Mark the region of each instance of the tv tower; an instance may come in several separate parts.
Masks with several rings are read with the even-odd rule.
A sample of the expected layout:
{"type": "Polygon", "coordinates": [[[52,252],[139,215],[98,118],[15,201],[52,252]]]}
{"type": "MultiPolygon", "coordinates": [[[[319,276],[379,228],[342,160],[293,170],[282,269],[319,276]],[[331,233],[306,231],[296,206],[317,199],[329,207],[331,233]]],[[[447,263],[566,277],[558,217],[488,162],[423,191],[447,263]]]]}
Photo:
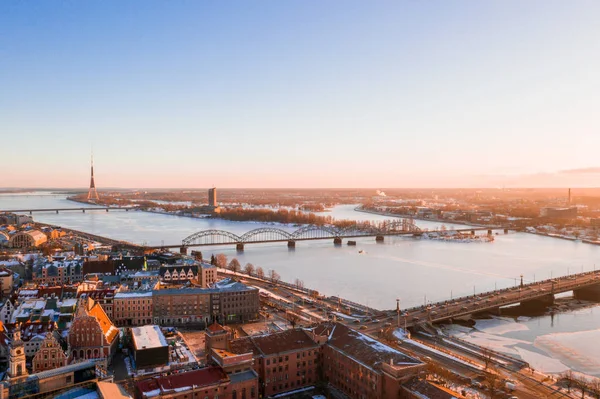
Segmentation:
{"type": "Polygon", "coordinates": [[[98,201],[99,197],[96,189],[94,179],[93,158],[93,154],[92,152],[91,159],[91,176],[90,187],[88,193],[87,200],[90,201],[98,201]]]}

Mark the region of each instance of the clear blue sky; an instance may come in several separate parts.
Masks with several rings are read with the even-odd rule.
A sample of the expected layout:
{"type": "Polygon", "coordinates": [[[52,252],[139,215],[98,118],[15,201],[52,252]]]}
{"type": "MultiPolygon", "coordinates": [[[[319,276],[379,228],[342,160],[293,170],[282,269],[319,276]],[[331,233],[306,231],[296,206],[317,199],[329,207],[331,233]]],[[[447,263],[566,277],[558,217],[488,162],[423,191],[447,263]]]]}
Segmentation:
{"type": "Polygon", "coordinates": [[[48,186],[85,187],[88,183],[90,147],[94,147],[98,187],[374,187],[538,185],[600,186],[600,83],[600,1],[503,0],[493,1],[90,1],[4,1],[0,3],[0,129],[3,164],[0,186],[48,186]]]}

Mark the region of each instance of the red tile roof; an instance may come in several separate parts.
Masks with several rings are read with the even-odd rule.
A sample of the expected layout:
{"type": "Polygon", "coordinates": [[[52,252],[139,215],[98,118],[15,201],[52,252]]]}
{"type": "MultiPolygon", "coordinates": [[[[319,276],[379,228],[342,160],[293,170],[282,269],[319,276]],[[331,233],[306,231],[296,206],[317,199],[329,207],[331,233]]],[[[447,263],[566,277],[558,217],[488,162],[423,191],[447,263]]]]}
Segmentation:
{"type": "Polygon", "coordinates": [[[194,387],[204,387],[227,383],[230,381],[228,376],[221,367],[208,367],[202,369],[166,376],[145,380],[138,382],[136,386],[138,391],[142,396],[146,393],[160,389],[163,393],[176,390],[183,392],[183,388],[189,387],[190,391],[194,387]]]}
{"type": "Polygon", "coordinates": [[[225,332],[226,331],[224,327],[221,325],[215,322],[207,327],[207,330],[213,333],[225,332]]]}

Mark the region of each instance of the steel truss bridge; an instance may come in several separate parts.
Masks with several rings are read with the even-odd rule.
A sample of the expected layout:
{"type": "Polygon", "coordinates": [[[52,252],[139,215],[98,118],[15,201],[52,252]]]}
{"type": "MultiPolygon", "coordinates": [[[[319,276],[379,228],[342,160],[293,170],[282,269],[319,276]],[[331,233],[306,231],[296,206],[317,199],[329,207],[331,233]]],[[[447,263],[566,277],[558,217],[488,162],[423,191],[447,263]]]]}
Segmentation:
{"type": "MultiPolygon", "coordinates": [[[[297,241],[332,239],[336,245],[342,244],[342,239],[366,237],[375,237],[377,241],[382,242],[385,236],[420,235],[424,232],[415,223],[413,219],[399,219],[397,220],[383,222],[377,226],[361,225],[352,226],[347,228],[337,228],[332,226],[316,225],[308,225],[291,232],[275,227],[263,227],[252,230],[240,235],[228,231],[215,229],[199,231],[183,239],[181,244],[150,247],[146,249],[157,249],[180,248],[183,253],[187,252],[188,247],[228,245],[235,245],[238,250],[243,250],[246,244],[270,243],[279,242],[287,242],[288,247],[294,247],[297,241]]],[[[487,230],[490,235],[492,230],[497,230],[498,228],[491,229],[487,228],[470,228],[447,231],[464,232],[469,232],[473,234],[477,231],[487,230]]]]}

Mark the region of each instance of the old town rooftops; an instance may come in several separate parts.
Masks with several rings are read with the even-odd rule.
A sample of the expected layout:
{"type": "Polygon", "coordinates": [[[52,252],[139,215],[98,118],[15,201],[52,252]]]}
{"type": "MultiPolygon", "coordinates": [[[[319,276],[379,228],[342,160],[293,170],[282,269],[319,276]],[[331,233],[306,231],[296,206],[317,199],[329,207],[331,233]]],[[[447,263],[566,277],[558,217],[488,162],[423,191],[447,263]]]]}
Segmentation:
{"type": "Polygon", "coordinates": [[[141,381],[137,383],[137,389],[143,398],[157,396],[161,393],[168,393],[181,391],[195,388],[222,384],[230,381],[229,378],[222,368],[218,367],[208,367],[202,369],[176,374],[169,375],[141,381]]]}

